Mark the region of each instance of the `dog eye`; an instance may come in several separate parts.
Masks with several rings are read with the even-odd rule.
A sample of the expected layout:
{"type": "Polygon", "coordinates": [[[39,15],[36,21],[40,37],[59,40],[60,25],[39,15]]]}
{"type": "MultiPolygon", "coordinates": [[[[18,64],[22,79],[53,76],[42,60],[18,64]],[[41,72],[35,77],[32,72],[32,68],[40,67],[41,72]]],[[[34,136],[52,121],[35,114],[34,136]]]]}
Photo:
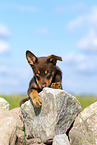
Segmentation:
{"type": "Polygon", "coordinates": [[[40,75],[40,71],[39,70],[35,73],[38,78],[40,75]]]}
{"type": "Polygon", "coordinates": [[[45,75],[49,74],[48,73],[47,69],[46,71],[45,69],[45,75]]]}
{"type": "Polygon", "coordinates": [[[39,69],[37,73],[40,74],[40,73],[39,69]]]}

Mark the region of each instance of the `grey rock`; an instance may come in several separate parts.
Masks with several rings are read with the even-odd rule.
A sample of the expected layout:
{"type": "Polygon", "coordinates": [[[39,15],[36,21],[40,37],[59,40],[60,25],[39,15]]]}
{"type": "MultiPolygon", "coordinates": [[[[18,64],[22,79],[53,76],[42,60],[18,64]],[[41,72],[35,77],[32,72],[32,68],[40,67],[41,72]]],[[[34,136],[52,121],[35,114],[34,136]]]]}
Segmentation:
{"type": "Polygon", "coordinates": [[[10,112],[13,116],[15,119],[17,123],[17,128],[21,130],[23,130],[23,118],[21,112],[21,108],[19,107],[17,108],[13,108],[15,109],[10,110],[10,112]]]}
{"type": "Polygon", "coordinates": [[[41,139],[37,138],[33,138],[27,139],[25,135],[25,132],[19,129],[17,129],[17,134],[16,132],[17,136],[17,140],[15,145],[46,145],[42,143],[41,139]]]}
{"type": "Polygon", "coordinates": [[[16,136],[16,127],[17,123],[13,116],[12,115],[9,111],[3,108],[0,108],[0,145],[10,145],[8,144],[13,145],[15,144],[16,136]]]}
{"type": "Polygon", "coordinates": [[[9,105],[10,107],[9,103],[5,100],[6,99],[0,98],[0,107],[5,108],[7,110],[9,110],[9,105]]]}
{"type": "Polygon", "coordinates": [[[26,141],[24,131],[23,131],[19,129],[17,129],[16,134],[17,138],[16,143],[15,145],[22,145],[26,144],[26,141]]]}
{"type": "Polygon", "coordinates": [[[34,139],[30,139],[26,140],[26,145],[46,145],[43,143],[42,142],[39,138],[32,138],[34,139]]]}
{"type": "Polygon", "coordinates": [[[70,139],[71,145],[79,145],[77,144],[86,145],[97,145],[97,102],[94,103],[90,105],[90,106],[86,108],[80,113],[76,119],[73,127],[70,132],[70,139]]]}
{"type": "Polygon", "coordinates": [[[51,145],[70,145],[69,141],[68,140],[68,136],[67,138],[66,134],[59,134],[61,135],[56,135],[53,140],[53,144],[51,145]]]}
{"type": "Polygon", "coordinates": [[[44,88],[42,92],[41,91],[40,96],[42,100],[42,106],[40,109],[36,108],[33,107],[30,101],[28,101],[24,104],[21,107],[21,111],[24,119],[25,127],[25,132],[27,137],[40,138],[44,143],[47,142],[51,141],[55,135],[66,133],[75,119],[76,117],[79,113],[81,109],[81,105],[80,104],[76,98],[70,94],[69,94],[63,90],[58,89],[44,88]]]}

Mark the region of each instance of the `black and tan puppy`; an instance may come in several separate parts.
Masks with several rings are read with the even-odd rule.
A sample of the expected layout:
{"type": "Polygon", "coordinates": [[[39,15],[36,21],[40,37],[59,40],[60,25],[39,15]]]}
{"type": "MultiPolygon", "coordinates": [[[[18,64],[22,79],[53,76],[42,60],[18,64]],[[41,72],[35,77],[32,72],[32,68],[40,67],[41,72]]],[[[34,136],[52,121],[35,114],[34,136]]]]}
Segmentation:
{"type": "Polygon", "coordinates": [[[32,52],[28,51],[26,51],[26,57],[28,61],[28,62],[32,68],[33,70],[34,76],[30,82],[29,86],[28,93],[29,98],[28,98],[23,99],[20,103],[21,106],[25,101],[29,100],[30,97],[30,100],[31,98],[34,106],[35,107],[39,107],[37,108],[41,107],[42,103],[41,99],[38,93],[41,92],[44,87],[49,87],[53,88],[62,89],[62,83],[61,85],[62,77],[62,73],[60,69],[56,65],[57,60],[63,61],[62,60],[62,58],[58,56],[53,55],[46,57],[39,57],[39,58],[35,56],[32,52]]]}

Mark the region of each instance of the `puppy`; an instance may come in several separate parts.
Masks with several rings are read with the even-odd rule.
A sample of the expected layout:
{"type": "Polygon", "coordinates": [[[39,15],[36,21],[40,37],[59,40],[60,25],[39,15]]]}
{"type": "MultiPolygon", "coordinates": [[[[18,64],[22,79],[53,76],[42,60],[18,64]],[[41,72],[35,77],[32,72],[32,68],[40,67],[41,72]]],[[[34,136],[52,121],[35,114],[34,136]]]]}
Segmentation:
{"type": "Polygon", "coordinates": [[[57,60],[62,61],[62,58],[58,56],[54,55],[51,55],[47,57],[37,57],[31,52],[27,50],[26,53],[26,57],[33,71],[34,75],[35,76],[31,79],[28,90],[28,95],[29,97],[24,99],[20,102],[20,106],[28,100],[31,99],[33,103],[34,107],[40,108],[42,104],[42,101],[39,95],[39,91],[40,93],[44,87],[56,88],[57,89],[62,89],[62,73],[58,66],[56,66],[57,60]]]}

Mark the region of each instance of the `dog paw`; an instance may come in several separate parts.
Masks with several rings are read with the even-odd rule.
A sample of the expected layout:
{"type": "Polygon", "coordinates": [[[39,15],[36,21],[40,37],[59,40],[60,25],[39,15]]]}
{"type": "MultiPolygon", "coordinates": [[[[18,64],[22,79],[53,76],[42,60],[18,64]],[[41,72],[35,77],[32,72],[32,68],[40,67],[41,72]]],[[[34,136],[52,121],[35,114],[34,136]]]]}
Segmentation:
{"type": "Polygon", "coordinates": [[[33,103],[34,107],[40,108],[42,106],[42,102],[40,97],[39,96],[35,97],[37,96],[34,96],[33,103]]]}
{"type": "Polygon", "coordinates": [[[30,97],[32,100],[34,107],[39,108],[42,106],[42,101],[37,91],[33,90],[30,94],[30,97]]]}
{"type": "Polygon", "coordinates": [[[60,89],[62,89],[62,86],[60,82],[56,82],[58,83],[53,83],[51,84],[51,88],[60,89]]]}

